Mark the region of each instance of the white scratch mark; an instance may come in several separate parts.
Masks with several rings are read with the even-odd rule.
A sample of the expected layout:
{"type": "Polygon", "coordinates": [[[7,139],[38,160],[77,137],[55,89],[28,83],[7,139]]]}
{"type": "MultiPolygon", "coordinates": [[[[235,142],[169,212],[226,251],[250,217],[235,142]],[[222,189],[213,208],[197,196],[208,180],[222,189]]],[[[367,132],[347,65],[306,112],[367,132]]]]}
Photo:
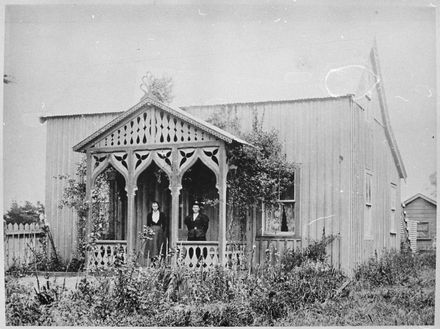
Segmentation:
{"type": "Polygon", "coordinates": [[[278,22],[281,21],[281,18],[279,18],[273,21],[276,23],[278,22]]]}
{"type": "Polygon", "coordinates": [[[369,89],[368,89],[362,94],[357,97],[353,98],[356,100],[363,98],[365,95],[369,95],[374,88],[380,81],[379,77],[373,72],[370,69],[363,65],[357,65],[351,64],[353,65],[347,65],[333,69],[330,69],[327,73],[325,77],[325,87],[328,93],[331,97],[336,97],[341,96],[340,94],[336,94],[331,91],[328,84],[329,77],[332,75],[351,68],[358,68],[366,71],[370,74],[375,78],[375,81],[369,89]]]}
{"type": "Polygon", "coordinates": [[[330,216],[320,217],[310,222],[308,225],[310,225],[315,222],[319,220],[326,219],[328,219],[333,217],[336,215],[328,215],[330,216]]]}
{"type": "Polygon", "coordinates": [[[198,10],[198,14],[201,16],[206,16],[207,14],[202,12],[199,8],[198,10]]]}
{"type": "Polygon", "coordinates": [[[409,102],[409,100],[401,96],[398,95],[396,96],[395,97],[402,100],[406,102],[409,102]]]}
{"type": "Polygon", "coordinates": [[[432,89],[427,85],[423,85],[419,84],[414,87],[416,88],[413,88],[413,91],[418,94],[425,96],[429,98],[433,96],[433,94],[432,89]]]}

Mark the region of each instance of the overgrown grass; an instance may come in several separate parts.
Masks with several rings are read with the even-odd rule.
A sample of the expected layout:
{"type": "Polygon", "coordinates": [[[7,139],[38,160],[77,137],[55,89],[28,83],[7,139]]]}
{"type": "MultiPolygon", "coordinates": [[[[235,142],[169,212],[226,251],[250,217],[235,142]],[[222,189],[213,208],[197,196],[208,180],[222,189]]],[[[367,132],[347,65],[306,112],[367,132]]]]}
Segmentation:
{"type": "Polygon", "coordinates": [[[434,305],[435,255],[414,255],[406,253],[388,252],[380,257],[374,258],[357,268],[352,279],[325,263],[325,246],[327,242],[323,240],[300,252],[289,251],[282,256],[280,264],[273,266],[262,266],[250,271],[237,271],[220,267],[208,271],[204,269],[171,268],[163,266],[156,268],[140,269],[130,265],[117,268],[113,274],[109,273],[83,279],[74,290],[68,291],[55,286],[38,293],[17,283],[16,279],[6,282],[6,313],[8,325],[106,326],[275,326],[340,325],[432,325],[434,321],[434,305]]]}

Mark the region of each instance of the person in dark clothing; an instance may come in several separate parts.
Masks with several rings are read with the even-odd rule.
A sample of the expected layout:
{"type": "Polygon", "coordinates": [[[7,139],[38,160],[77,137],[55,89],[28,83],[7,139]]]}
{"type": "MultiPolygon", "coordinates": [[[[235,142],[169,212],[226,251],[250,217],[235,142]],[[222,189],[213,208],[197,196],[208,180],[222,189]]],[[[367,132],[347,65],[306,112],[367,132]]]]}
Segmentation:
{"type": "Polygon", "coordinates": [[[147,226],[151,228],[154,233],[151,240],[147,240],[144,253],[145,257],[152,259],[165,253],[165,242],[167,234],[167,218],[165,214],[160,211],[160,206],[157,201],[153,201],[151,206],[152,210],[147,216],[147,226]]]}
{"type": "Polygon", "coordinates": [[[209,222],[209,218],[205,215],[200,212],[200,202],[193,202],[192,207],[192,213],[185,218],[184,222],[188,229],[188,241],[206,241],[206,233],[208,229],[209,222]]]}

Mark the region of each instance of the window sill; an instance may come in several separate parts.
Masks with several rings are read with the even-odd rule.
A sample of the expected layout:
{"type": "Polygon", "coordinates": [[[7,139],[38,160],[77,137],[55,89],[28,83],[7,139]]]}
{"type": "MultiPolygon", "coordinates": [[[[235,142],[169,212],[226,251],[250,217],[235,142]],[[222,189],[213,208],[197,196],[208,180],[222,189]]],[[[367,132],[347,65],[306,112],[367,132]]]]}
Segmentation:
{"type": "Polygon", "coordinates": [[[271,234],[267,233],[260,235],[256,236],[257,241],[258,240],[263,239],[275,239],[284,238],[301,239],[296,234],[287,232],[285,233],[281,233],[271,234]]]}

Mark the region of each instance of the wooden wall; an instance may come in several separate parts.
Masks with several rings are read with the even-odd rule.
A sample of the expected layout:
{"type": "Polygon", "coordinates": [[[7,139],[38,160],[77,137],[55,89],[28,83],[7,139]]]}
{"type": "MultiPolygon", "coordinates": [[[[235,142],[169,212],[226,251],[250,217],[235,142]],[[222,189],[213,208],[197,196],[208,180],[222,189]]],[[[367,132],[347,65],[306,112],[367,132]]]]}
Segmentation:
{"type": "Polygon", "coordinates": [[[66,260],[70,259],[76,247],[76,225],[77,217],[74,211],[65,207],[60,209],[59,204],[62,197],[66,181],[55,178],[60,175],[64,175],[68,174],[74,176],[77,167],[77,163],[81,162],[82,154],[73,151],[72,147],[92,133],[116,117],[119,113],[107,113],[105,114],[62,116],[48,117],[45,122],[47,129],[46,158],[46,183],[45,202],[46,216],[51,229],[56,247],[62,258],[66,260]]]}
{"type": "Polygon", "coordinates": [[[353,146],[354,152],[353,167],[353,192],[354,202],[352,207],[353,215],[353,240],[351,244],[353,249],[350,258],[352,264],[356,264],[374,255],[375,250],[380,255],[384,249],[396,248],[400,247],[400,223],[402,212],[400,200],[400,179],[388,144],[383,125],[374,116],[370,116],[368,109],[363,109],[354,102],[353,107],[359,109],[353,111],[353,131],[354,141],[353,146]],[[365,212],[365,173],[366,169],[372,174],[372,239],[367,238],[364,230],[365,212]],[[394,208],[395,212],[395,232],[391,232],[390,220],[392,207],[391,203],[392,183],[395,187],[396,191],[394,208]]]}
{"type": "MultiPolygon", "coordinates": [[[[206,120],[217,112],[222,118],[239,121],[242,131],[250,130],[253,119],[257,118],[265,131],[277,130],[288,160],[300,163],[299,196],[298,204],[301,233],[301,243],[291,237],[288,243],[295,247],[300,244],[305,246],[311,241],[320,239],[323,233],[340,235],[329,248],[330,261],[335,265],[348,270],[377,251],[381,252],[384,248],[399,247],[400,234],[389,234],[389,222],[391,207],[390,187],[393,182],[397,187],[396,204],[396,222],[400,217],[400,180],[379,114],[377,96],[374,91],[370,100],[361,106],[350,96],[331,98],[218,105],[185,107],[190,113],[206,120]],[[365,172],[368,168],[373,174],[373,219],[374,235],[372,240],[366,240],[364,234],[365,192],[365,172]]],[[[82,154],[72,152],[72,146],[116,117],[119,113],[82,116],[56,117],[47,119],[47,136],[46,203],[47,215],[55,240],[56,245],[63,258],[69,259],[75,247],[76,238],[75,215],[70,209],[59,209],[58,205],[63,193],[64,182],[52,178],[61,174],[73,174],[82,154]]],[[[254,220],[252,230],[246,228],[251,237],[248,242],[263,241],[284,246],[284,241],[262,239],[260,224],[254,220]]],[[[395,225],[398,233],[399,223],[395,225]]]]}
{"type": "MultiPolygon", "coordinates": [[[[351,96],[344,97],[306,100],[232,104],[208,106],[192,106],[185,109],[194,115],[206,120],[221,113],[223,119],[239,121],[242,131],[250,130],[255,116],[266,131],[277,130],[288,160],[300,163],[299,208],[302,245],[321,238],[324,228],[326,234],[335,234],[340,236],[329,248],[330,259],[333,264],[347,270],[352,269],[356,264],[369,257],[376,250],[380,253],[383,248],[398,247],[400,240],[398,234],[389,234],[389,219],[391,214],[390,191],[391,182],[397,185],[396,204],[396,227],[398,233],[400,213],[400,181],[385,134],[384,128],[379,120],[374,119],[378,102],[373,101],[369,109],[365,109],[352,100],[351,96]],[[366,167],[373,172],[374,184],[373,227],[375,228],[373,240],[364,240],[365,184],[364,174],[366,167]]],[[[256,240],[262,240],[258,219],[256,217],[257,227],[251,232],[256,235],[256,240]]],[[[257,249],[265,250],[265,246],[260,245],[257,249]]]]}
{"type": "MultiPolygon", "coordinates": [[[[191,113],[207,120],[215,113],[221,113],[224,118],[239,121],[243,131],[250,130],[255,115],[262,124],[263,129],[268,131],[277,130],[288,160],[300,163],[301,173],[299,191],[301,196],[299,202],[299,212],[302,244],[306,246],[309,241],[321,239],[324,227],[326,234],[334,234],[343,233],[342,238],[333,242],[329,249],[331,261],[339,265],[341,257],[340,243],[344,241],[349,235],[347,231],[349,223],[350,209],[348,201],[343,201],[343,197],[348,198],[350,186],[347,174],[349,167],[350,97],[344,97],[339,98],[257,103],[233,104],[214,106],[185,108],[191,113]]],[[[272,244],[274,239],[263,239],[264,243],[257,246],[261,255],[266,249],[268,241],[272,244]]],[[[258,224],[254,231],[258,241],[262,241],[261,230],[258,224]]],[[[294,239],[289,238],[288,247],[298,246],[294,239]]],[[[285,246],[283,241],[280,246],[285,246]]]]}

